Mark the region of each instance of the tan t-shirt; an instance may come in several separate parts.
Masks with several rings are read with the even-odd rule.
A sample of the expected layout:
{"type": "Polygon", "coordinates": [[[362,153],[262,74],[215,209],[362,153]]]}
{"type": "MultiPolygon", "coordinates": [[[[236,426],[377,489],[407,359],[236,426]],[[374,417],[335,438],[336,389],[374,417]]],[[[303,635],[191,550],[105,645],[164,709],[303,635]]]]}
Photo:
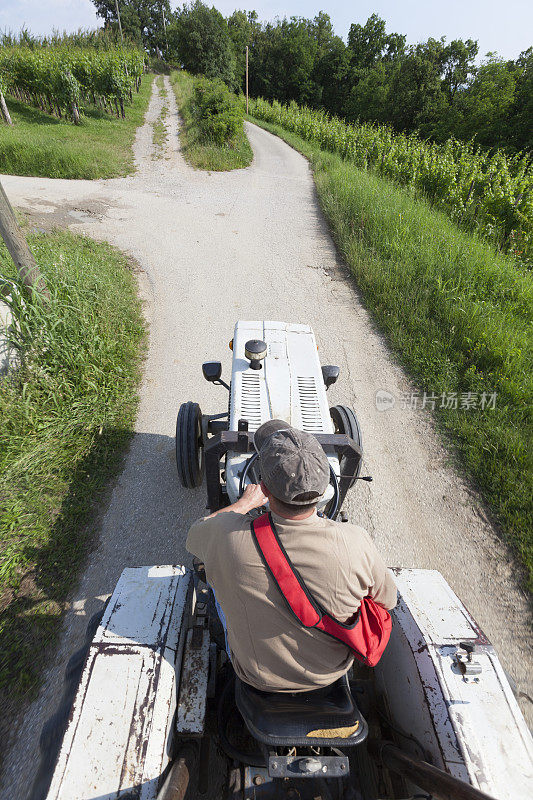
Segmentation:
{"type": "MultiPolygon", "coordinates": [[[[205,563],[206,575],[226,618],[232,664],[239,677],[256,688],[267,691],[304,691],[332,683],[350,668],[354,657],[348,647],[315,629],[306,629],[296,620],[264,564],[252,538],[250,527],[251,516],[225,512],[210,518],[203,518],[194,523],[188,533],[186,548],[205,563]]],[[[355,525],[331,521],[315,514],[303,520],[287,520],[273,513],[273,519],[280,538],[294,566],[300,573],[312,594],[331,616],[345,623],[358,609],[362,598],[369,593],[383,607],[392,608],[396,605],[396,588],[392,576],[365,530],[355,525]]]]}

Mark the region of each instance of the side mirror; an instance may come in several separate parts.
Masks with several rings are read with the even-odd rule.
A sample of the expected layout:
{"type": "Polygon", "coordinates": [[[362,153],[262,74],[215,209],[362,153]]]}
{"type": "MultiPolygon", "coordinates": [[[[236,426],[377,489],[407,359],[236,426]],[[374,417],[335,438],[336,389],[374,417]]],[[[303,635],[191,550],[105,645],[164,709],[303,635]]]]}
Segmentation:
{"type": "Polygon", "coordinates": [[[222,372],[222,367],[221,362],[217,361],[211,361],[202,363],[202,370],[204,378],[209,382],[214,382],[220,380],[222,372]]]}
{"type": "Polygon", "coordinates": [[[322,366],[322,370],[323,380],[327,391],[330,386],[336,382],[338,378],[340,373],[340,369],[338,366],[330,365],[322,366]]]}

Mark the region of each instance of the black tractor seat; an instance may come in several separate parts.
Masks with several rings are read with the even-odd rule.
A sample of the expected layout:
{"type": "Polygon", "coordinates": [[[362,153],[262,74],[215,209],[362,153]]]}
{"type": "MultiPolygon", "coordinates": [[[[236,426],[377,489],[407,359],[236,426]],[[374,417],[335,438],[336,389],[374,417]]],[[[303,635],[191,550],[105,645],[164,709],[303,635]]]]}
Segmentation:
{"type": "Polygon", "coordinates": [[[235,694],[237,706],[252,736],[264,744],[279,746],[298,746],[302,745],[344,747],[361,744],[367,737],[368,727],[353,698],[346,675],[329,686],[307,692],[287,693],[262,692],[236,678],[235,694]]]}

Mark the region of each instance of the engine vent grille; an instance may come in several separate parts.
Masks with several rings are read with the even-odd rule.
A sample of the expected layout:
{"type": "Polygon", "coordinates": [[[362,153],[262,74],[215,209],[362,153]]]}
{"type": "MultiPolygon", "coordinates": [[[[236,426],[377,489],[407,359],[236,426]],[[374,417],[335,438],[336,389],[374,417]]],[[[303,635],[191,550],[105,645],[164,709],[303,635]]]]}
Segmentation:
{"type": "Polygon", "coordinates": [[[314,377],[305,377],[299,376],[297,379],[298,390],[303,430],[314,433],[321,432],[323,428],[319,402],[314,377]]]}
{"type": "Polygon", "coordinates": [[[261,405],[260,380],[258,376],[247,373],[242,375],[241,410],[241,417],[247,420],[250,432],[256,430],[261,424],[261,405]]]}

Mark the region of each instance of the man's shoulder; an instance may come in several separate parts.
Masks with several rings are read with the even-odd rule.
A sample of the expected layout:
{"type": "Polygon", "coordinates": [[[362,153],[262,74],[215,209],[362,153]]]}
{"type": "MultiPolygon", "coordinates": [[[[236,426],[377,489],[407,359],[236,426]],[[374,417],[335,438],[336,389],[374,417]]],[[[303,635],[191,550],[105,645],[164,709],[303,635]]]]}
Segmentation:
{"type": "Polygon", "coordinates": [[[247,516],[228,511],[214,516],[203,517],[195,521],[189,529],[186,544],[187,550],[197,556],[205,559],[214,544],[218,548],[219,544],[229,539],[233,533],[240,534],[244,531],[249,529],[250,520],[247,516]]]}
{"type": "Polygon", "coordinates": [[[222,532],[241,531],[245,529],[249,529],[252,518],[248,515],[239,514],[233,511],[229,511],[210,516],[202,517],[192,524],[191,530],[194,528],[206,533],[211,532],[222,532]]]}
{"type": "Polygon", "coordinates": [[[327,534],[334,538],[341,537],[349,551],[360,553],[375,550],[375,544],[366,529],[359,525],[353,523],[327,520],[325,528],[327,534]]]}
{"type": "Polygon", "coordinates": [[[338,534],[340,533],[352,535],[358,538],[370,539],[368,532],[361,526],[350,522],[343,522],[336,520],[325,519],[325,524],[326,530],[331,531],[332,534],[338,534]]]}

